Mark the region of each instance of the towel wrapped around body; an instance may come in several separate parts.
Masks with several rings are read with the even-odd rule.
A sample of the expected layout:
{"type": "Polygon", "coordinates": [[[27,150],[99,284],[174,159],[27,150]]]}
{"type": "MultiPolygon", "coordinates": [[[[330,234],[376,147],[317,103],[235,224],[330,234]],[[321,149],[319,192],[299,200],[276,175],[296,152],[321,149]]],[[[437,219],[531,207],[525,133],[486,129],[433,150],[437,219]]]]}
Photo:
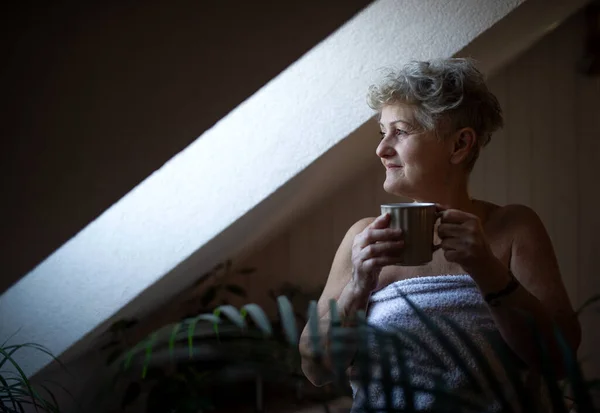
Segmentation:
{"type": "MultiPolygon", "coordinates": [[[[396,355],[397,346],[384,345],[373,336],[369,335],[369,358],[378,362],[370,363],[370,374],[377,379],[382,377],[381,361],[382,351],[392,360],[390,375],[397,380],[410,380],[411,385],[432,390],[439,382],[445,386],[445,392],[469,401],[479,407],[465,411],[491,412],[504,411],[507,406],[502,399],[493,392],[484,372],[480,371],[470,349],[453,330],[447,320],[464,330],[478,351],[489,363],[493,376],[498,380],[505,398],[514,411],[523,411],[515,402],[517,398],[496,352],[491,344],[490,337],[503,345],[506,352],[522,368],[519,373],[528,387],[528,391],[538,392],[537,403],[539,409],[543,399],[539,381],[534,383],[522,364],[503,342],[489,310],[476,284],[469,275],[441,275],[412,278],[395,282],[372,294],[367,314],[367,323],[377,329],[392,332],[402,343],[402,354],[405,361],[404,372],[399,371],[396,355]],[[415,304],[452,342],[455,352],[444,347],[428,327],[415,312],[405,297],[415,304]]],[[[391,400],[385,398],[382,384],[375,382],[368,387],[368,396],[358,379],[360,361],[355,360],[351,370],[351,385],[354,397],[352,412],[365,412],[367,401],[375,411],[385,411],[391,401],[395,410],[406,408],[407,396],[399,386],[394,388],[391,400]]],[[[449,398],[444,400],[442,395],[426,391],[415,391],[413,398],[416,411],[459,411],[449,398]]]]}

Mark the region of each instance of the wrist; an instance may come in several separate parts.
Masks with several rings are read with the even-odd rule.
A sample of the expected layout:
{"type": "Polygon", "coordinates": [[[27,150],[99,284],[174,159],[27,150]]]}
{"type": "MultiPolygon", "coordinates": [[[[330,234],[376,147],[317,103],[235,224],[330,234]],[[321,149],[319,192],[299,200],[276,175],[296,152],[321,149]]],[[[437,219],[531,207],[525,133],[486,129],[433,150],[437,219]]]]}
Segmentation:
{"type": "Polygon", "coordinates": [[[476,283],[484,296],[487,294],[497,292],[505,288],[512,279],[510,269],[505,266],[502,262],[495,257],[493,257],[468,272],[476,283]]]}
{"type": "Polygon", "coordinates": [[[344,288],[338,300],[338,305],[340,310],[347,321],[354,320],[356,313],[361,310],[366,310],[371,292],[360,285],[352,281],[350,281],[344,288]]]}
{"type": "Polygon", "coordinates": [[[357,282],[352,278],[346,285],[341,294],[347,296],[350,301],[368,301],[372,290],[362,283],[357,282]]]}

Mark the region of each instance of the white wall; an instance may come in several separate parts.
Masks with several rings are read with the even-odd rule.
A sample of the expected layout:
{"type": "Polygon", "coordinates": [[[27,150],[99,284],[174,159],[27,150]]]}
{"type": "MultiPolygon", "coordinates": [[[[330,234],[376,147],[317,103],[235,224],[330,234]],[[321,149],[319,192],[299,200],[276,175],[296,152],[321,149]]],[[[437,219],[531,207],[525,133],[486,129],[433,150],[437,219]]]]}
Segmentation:
{"type": "MultiPolygon", "coordinates": [[[[472,176],[472,192],[474,196],[501,204],[522,203],[533,207],[543,219],[553,240],[569,295],[577,306],[594,293],[600,293],[600,278],[595,258],[600,255],[600,218],[597,207],[600,203],[597,169],[600,165],[600,78],[586,78],[576,74],[576,62],[582,45],[583,27],[581,15],[577,15],[499,72],[490,81],[491,88],[497,95],[505,111],[506,128],[493,137],[491,144],[484,150],[472,176]]],[[[371,136],[363,136],[373,141],[373,160],[368,172],[348,177],[348,182],[287,230],[246,260],[245,264],[258,267],[258,274],[247,280],[246,285],[251,292],[250,300],[270,305],[266,295],[267,288],[287,281],[310,287],[324,283],[335,251],[345,232],[351,224],[362,217],[378,215],[378,205],[392,198],[381,189],[383,171],[374,153],[378,140],[376,128],[373,124],[371,136]]],[[[586,357],[589,351],[600,346],[599,336],[593,334],[599,318],[591,318],[592,313],[583,313],[584,337],[580,357],[586,357]]],[[[593,374],[600,375],[597,360],[593,374]]]]}

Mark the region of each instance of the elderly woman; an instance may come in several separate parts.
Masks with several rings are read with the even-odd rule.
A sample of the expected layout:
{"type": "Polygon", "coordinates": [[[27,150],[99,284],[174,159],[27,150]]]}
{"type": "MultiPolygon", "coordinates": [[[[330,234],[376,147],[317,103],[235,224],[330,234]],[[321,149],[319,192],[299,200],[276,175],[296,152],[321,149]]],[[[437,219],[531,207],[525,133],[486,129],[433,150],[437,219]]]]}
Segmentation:
{"type": "MultiPolygon", "coordinates": [[[[398,290],[428,294],[433,297],[425,312],[434,316],[438,311],[451,316],[479,342],[481,330],[498,333],[524,371],[534,372],[539,369],[541,360],[536,349],[536,338],[528,322],[534,321],[545,340],[559,376],[563,374],[563,364],[553,340],[553,325],[558,326],[574,352],[579,347],[581,331],[563,284],[552,244],[542,222],[533,210],[523,205],[500,206],[470,197],[468,188],[469,176],[481,150],[503,123],[502,111],[496,98],[488,89],[481,74],[469,59],[440,59],[426,62],[411,62],[369,90],[368,103],[378,113],[381,141],[375,150],[387,173],[383,187],[389,193],[422,202],[437,203],[440,218],[435,237],[441,247],[433,255],[432,261],[423,266],[411,267],[398,265],[404,245],[402,231],[389,228],[390,214],[358,220],[347,232],[335,256],[318,308],[322,333],[326,336],[329,326],[329,301],[335,298],[342,317],[342,325],[353,326],[358,310],[366,310],[368,323],[390,330],[395,328],[412,329],[417,316],[407,308],[384,303],[398,290]],[[493,303],[485,299],[491,294],[497,296],[493,303]]],[[[300,343],[304,373],[314,385],[324,385],[332,380],[331,363],[327,358],[321,363],[315,363],[308,338],[310,329],[305,328],[300,343]]],[[[460,395],[465,382],[455,365],[445,372],[451,392],[460,395]]],[[[366,401],[354,383],[354,409],[359,411],[366,401]]],[[[431,397],[417,398],[417,406],[422,409],[430,408],[431,397]]],[[[431,360],[421,355],[415,363],[426,370],[431,360]]],[[[404,402],[402,393],[395,393],[395,408],[401,408],[404,402]]],[[[498,410],[497,401],[490,398],[486,410],[498,410]]],[[[482,345],[486,357],[493,358],[493,354],[482,345]]],[[[474,361],[466,359],[468,363],[476,370],[474,361]]]]}

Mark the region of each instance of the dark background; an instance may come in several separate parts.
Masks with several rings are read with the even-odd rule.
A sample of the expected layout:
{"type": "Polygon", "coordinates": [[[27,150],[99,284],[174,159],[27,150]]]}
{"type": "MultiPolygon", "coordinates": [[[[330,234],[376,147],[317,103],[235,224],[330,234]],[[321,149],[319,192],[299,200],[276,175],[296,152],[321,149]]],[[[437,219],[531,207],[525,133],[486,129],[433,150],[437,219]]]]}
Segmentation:
{"type": "Polygon", "coordinates": [[[0,279],[0,294],[140,182],[195,139],[237,105],[368,4],[368,0],[305,0],[300,2],[231,0],[197,1],[112,1],[81,4],[65,2],[23,2],[0,6],[0,20],[2,24],[0,105],[2,142],[1,245],[3,270],[0,279]]]}

